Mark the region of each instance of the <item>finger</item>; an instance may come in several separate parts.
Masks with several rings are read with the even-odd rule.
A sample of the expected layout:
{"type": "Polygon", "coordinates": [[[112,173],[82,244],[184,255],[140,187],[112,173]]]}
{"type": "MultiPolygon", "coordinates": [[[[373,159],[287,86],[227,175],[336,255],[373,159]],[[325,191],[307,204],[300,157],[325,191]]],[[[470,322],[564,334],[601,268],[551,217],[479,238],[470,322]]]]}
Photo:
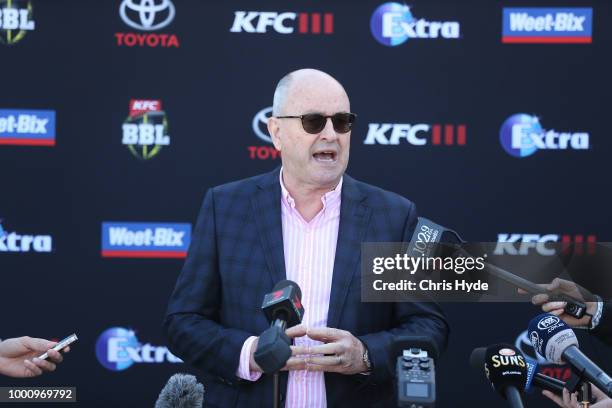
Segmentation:
{"type": "Polygon", "coordinates": [[[292,357],[287,360],[285,366],[280,370],[284,371],[299,370],[305,370],[306,368],[306,363],[304,358],[302,357],[292,357]]]}
{"type": "Polygon", "coordinates": [[[543,294],[538,294],[533,296],[532,299],[532,303],[537,306],[541,305],[549,301],[549,295],[547,294],[541,293],[543,294]]]}
{"type": "Polygon", "coordinates": [[[306,335],[307,327],[304,325],[300,324],[292,327],[286,330],[286,334],[289,338],[293,338],[305,336],[306,335]]]}
{"type": "Polygon", "coordinates": [[[555,309],[557,310],[553,310],[548,313],[550,313],[556,316],[560,316],[565,313],[564,310],[565,309],[555,309]]]}
{"type": "Polygon", "coordinates": [[[306,359],[307,364],[309,368],[314,365],[315,366],[344,366],[344,361],[342,356],[337,356],[311,356],[306,359]]]}
{"type": "Polygon", "coordinates": [[[568,302],[560,301],[556,301],[554,302],[549,302],[542,305],[542,310],[545,312],[552,312],[552,310],[556,310],[559,309],[563,310],[568,302]]]}
{"type": "Polygon", "coordinates": [[[545,396],[554,402],[561,407],[565,407],[563,400],[558,396],[550,391],[545,390],[541,393],[545,396]]]}
{"type": "Polygon", "coordinates": [[[297,356],[310,354],[310,347],[306,346],[290,346],[290,347],[292,351],[292,356],[297,356]]]}
{"type": "Polygon", "coordinates": [[[63,357],[60,352],[57,351],[53,349],[49,349],[47,353],[48,355],[48,359],[53,362],[56,363],[60,363],[63,361],[63,357]]]}
{"type": "Polygon", "coordinates": [[[29,360],[24,360],[24,365],[26,369],[30,374],[32,376],[38,376],[42,374],[42,370],[34,364],[29,360]]]}
{"type": "Polygon", "coordinates": [[[64,353],[69,353],[71,349],[70,346],[65,347],[62,351],[64,353]]]}
{"type": "Polygon", "coordinates": [[[565,406],[570,407],[571,405],[571,399],[570,394],[568,390],[564,388],[563,391],[563,401],[565,405],[565,406]]]}
{"type": "Polygon", "coordinates": [[[27,336],[22,338],[22,344],[28,348],[28,349],[33,350],[44,352],[54,347],[58,343],[47,340],[38,338],[32,338],[27,336]]]}
{"type": "Polygon", "coordinates": [[[571,399],[571,405],[574,407],[578,406],[578,402],[577,393],[572,393],[571,396],[570,401],[571,399]]]}
{"type": "Polygon", "coordinates": [[[308,328],[306,335],[311,339],[318,340],[323,342],[327,342],[340,339],[340,338],[344,337],[344,332],[340,330],[334,328],[324,327],[320,327],[316,328],[308,328]]]}
{"type": "Polygon", "coordinates": [[[341,343],[337,342],[327,343],[309,347],[309,351],[308,354],[314,354],[329,355],[334,354],[339,355],[344,353],[345,347],[341,343]]]}
{"type": "Polygon", "coordinates": [[[38,358],[33,358],[32,360],[33,364],[34,364],[42,370],[44,371],[48,371],[50,372],[55,371],[56,367],[56,365],[50,361],[42,360],[38,358]]]}

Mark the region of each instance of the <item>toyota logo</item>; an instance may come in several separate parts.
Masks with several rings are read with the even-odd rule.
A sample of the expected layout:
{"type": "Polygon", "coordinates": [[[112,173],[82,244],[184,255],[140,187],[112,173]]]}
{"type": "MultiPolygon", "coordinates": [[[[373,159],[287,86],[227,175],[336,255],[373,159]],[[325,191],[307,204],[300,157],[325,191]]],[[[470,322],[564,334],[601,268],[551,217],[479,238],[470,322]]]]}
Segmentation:
{"type": "Polygon", "coordinates": [[[151,31],[158,30],[167,26],[173,21],[175,14],[175,8],[171,0],[123,0],[120,7],[120,15],[123,21],[129,26],[133,28],[145,31],[151,31]]]}
{"type": "Polygon", "coordinates": [[[267,126],[268,118],[272,116],[272,107],[267,107],[258,112],[254,117],[252,122],[252,126],[253,130],[257,137],[264,141],[268,143],[272,143],[272,139],[267,133],[267,126]]]}

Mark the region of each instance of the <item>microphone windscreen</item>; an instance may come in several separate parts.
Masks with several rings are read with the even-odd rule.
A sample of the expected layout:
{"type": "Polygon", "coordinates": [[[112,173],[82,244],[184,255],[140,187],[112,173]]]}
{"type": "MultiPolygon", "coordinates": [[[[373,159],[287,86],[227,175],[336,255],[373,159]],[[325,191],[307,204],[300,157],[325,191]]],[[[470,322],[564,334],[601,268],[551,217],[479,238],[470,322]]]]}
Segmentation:
{"type": "Polygon", "coordinates": [[[203,406],[204,394],[204,388],[202,384],[198,383],[196,377],[192,375],[178,373],[173,375],[162,390],[155,404],[155,408],[200,408],[203,406]]]}
{"type": "Polygon", "coordinates": [[[302,295],[301,290],[299,286],[296,282],[289,280],[282,280],[277,283],[274,287],[272,291],[276,291],[281,290],[289,286],[291,286],[295,288],[297,294],[299,299],[301,299],[302,295]]]}
{"type": "Polygon", "coordinates": [[[469,360],[470,366],[478,371],[484,370],[485,358],[486,353],[487,349],[486,347],[478,347],[473,350],[470,356],[469,360]]]}
{"type": "Polygon", "coordinates": [[[525,389],[527,378],[527,365],[524,357],[520,351],[512,345],[506,344],[496,344],[488,347],[485,354],[485,372],[494,389],[505,397],[505,390],[508,386],[512,386],[521,392],[525,389]]]}
{"type": "Polygon", "coordinates": [[[530,321],[528,328],[528,335],[533,347],[536,352],[547,360],[551,362],[559,364],[563,363],[562,353],[569,347],[573,345],[578,346],[578,341],[574,332],[569,326],[558,317],[549,313],[544,313],[537,316],[530,321]]]}

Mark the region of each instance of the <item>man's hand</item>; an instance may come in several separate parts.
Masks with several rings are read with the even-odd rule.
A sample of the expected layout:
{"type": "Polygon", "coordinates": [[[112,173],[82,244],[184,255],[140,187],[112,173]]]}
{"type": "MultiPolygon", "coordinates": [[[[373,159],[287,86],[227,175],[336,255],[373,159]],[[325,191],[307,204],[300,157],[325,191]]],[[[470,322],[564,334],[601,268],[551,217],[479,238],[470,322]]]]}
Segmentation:
{"type": "MultiPolygon", "coordinates": [[[[545,396],[553,401],[558,405],[563,408],[578,408],[580,407],[579,403],[577,399],[577,393],[570,394],[568,390],[564,388],[562,398],[551,392],[546,390],[542,392],[545,396]]],[[[596,403],[589,406],[592,408],[612,408],[612,399],[608,398],[604,393],[595,386],[591,385],[591,390],[596,403]]]]}
{"type": "MultiPolygon", "coordinates": [[[[63,362],[63,357],[59,352],[51,349],[58,343],[42,339],[25,336],[24,337],[8,339],[0,342],[0,373],[10,377],[23,378],[39,376],[45,371],[54,371],[57,364],[63,362]],[[46,361],[36,358],[45,352],[47,352],[49,357],[46,361]]],[[[70,347],[66,347],[63,351],[68,352],[70,347]]]]}
{"type": "MultiPolygon", "coordinates": [[[[597,302],[585,302],[587,315],[583,316],[582,318],[578,319],[565,313],[564,309],[567,303],[563,301],[550,301],[549,295],[543,293],[532,296],[532,303],[537,306],[541,306],[543,311],[556,315],[571,327],[580,327],[589,326],[591,317],[595,312],[597,308],[597,302]]],[[[540,284],[539,286],[548,291],[554,294],[564,294],[581,301],[586,298],[592,298],[592,295],[585,289],[573,282],[559,278],[555,278],[550,284],[540,284]]]]}
{"type": "Polygon", "coordinates": [[[300,370],[334,372],[348,375],[366,372],[367,368],[363,360],[363,356],[365,349],[361,341],[355,337],[349,332],[339,329],[323,327],[317,328],[307,328],[301,325],[287,330],[288,337],[300,337],[305,335],[314,340],[320,341],[325,344],[310,347],[300,346],[292,346],[292,356],[287,363],[285,369],[290,370],[300,370]]]}

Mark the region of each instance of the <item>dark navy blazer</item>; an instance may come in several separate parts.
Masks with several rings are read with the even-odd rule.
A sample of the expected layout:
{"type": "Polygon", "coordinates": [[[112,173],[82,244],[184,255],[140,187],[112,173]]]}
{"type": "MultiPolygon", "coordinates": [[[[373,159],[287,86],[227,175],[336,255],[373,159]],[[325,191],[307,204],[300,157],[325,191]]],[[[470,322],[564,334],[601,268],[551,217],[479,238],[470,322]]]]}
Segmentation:
{"type": "MultiPolygon", "coordinates": [[[[241,380],[236,376],[241,348],[248,337],[262,332],[270,326],[260,308],[264,296],[278,282],[286,278],[281,219],[281,191],[278,168],[272,172],[212,188],[207,192],[197,221],[187,259],[170,300],[164,324],[170,351],[204,372],[205,407],[272,407],[272,378],[264,375],[256,382],[241,380]]],[[[349,331],[363,342],[368,349],[373,369],[370,376],[325,373],[327,403],[331,407],[393,407],[393,367],[390,363],[392,337],[397,334],[415,334],[428,336],[436,342],[440,351],[446,347],[449,328],[441,309],[434,303],[361,303],[360,254],[362,242],[397,242],[410,240],[417,218],[415,204],[398,195],[358,181],[345,174],[341,194],[340,221],[328,316],[328,326],[349,331]]],[[[288,375],[284,371],[281,375],[281,392],[284,398],[288,375]]]]}

